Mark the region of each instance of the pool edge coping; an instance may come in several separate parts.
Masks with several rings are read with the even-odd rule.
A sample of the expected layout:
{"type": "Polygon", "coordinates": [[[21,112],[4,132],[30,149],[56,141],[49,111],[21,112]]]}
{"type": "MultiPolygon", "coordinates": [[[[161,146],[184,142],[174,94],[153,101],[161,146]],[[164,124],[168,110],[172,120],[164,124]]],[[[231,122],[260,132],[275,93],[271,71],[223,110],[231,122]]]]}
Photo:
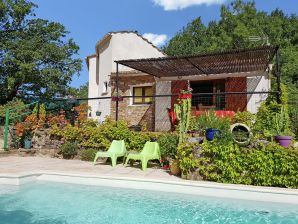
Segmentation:
{"type": "Polygon", "coordinates": [[[15,174],[0,174],[0,185],[22,185],[30,182],[34,182],[39,180],[44,181],[89,185],[118,187],[123,188],[130,188],[148,190],[152,187],[156,191],[163,191],[177,193],[218,197],[236,199],[262,201],[292,204],[298,205],[298,189],[294,189],[270,187],[264,187],[248,185],[227,184],[203,181],[177,180],[170,180],[132,177],[120,176],[98,175],[90,175],[79,173],[47,172],[49,171],[32,171],[15,174]],[[218,193],[222,193],[223,195],[218,195],[218,193]],[[273,200],[269,200],[271,196],[273,200]]]}

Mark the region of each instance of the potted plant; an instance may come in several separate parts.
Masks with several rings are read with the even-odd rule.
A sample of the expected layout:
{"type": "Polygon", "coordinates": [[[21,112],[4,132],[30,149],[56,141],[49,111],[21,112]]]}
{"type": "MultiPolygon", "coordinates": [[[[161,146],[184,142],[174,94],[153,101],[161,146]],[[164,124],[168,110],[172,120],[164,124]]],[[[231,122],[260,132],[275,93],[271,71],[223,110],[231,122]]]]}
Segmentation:
{"type": "Polygon", "coordinates": [[[189,86],[189,83],[188,86],[186,90],[180,90],[180,93],[178,97],[180,99],[191,99],[192,97],[192,93],[193,89],[189,86]]]}
{"type": "Polygon", "coordinates": [[[232,125],[231,124],[230,132],[231,130],[232,137],[235,143],[241,146],[246,146],[249,144],[252,137],[252,133],[250,129],[247,125],[240,123],[236,123],[232,125]]]}
{"type": "Polygon", "coordinates": [[[16,134],[22,142],[23,144],[25,149],[30,149],[32,146],[32,135],[33,137],[32,128],[32,124],[28,122],[24,122],[20,123],[17,123],[16,126],[16,134]]]}
{"type": "Polygon", "coordinates": [[[205,130],[205,135],[207,140],[210,141],[211,141],[216,137],[220,136],[221,133],[219,129],[215,128],[217,126],[218,120],[218,119],[215,114],[214,111],[208,111],[206,115],[206,122],[207,128],[205,130]]]}
{"type": "Polygon", "coordinates": [[[282,106],[280,110],[280,112],[275,114],[275,117],[273,117],[273,125],[275,129],[274,128],[275,139],[280,145],[284,147],[288,147],[291,143],[292,138],[292,134],[290,130],[290,122],[288,114],[284,106],[282,106]]]}
{"type": "Polygon", "coordinates": [[[174,159],[174,161],[173,159],[170,166],[170,170],[172,175],[179,176],[181,174],[181,170],[179,165],[179,161],[178,159],[174,159]]]}

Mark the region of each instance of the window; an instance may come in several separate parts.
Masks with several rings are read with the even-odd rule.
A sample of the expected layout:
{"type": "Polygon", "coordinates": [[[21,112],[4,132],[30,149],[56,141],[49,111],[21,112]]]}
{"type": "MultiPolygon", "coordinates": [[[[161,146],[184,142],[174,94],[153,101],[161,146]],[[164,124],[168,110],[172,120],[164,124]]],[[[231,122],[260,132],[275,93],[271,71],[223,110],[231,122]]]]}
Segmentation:
{"type": "Polygon", "coordinates": [[[133,104],[148,104],[152,103],[152,97],[145,97],[148,96],[152,96],[153,92],[153,90],[152,86],[145,86],[143,87],[133,87],[133,96],[134,96],[133,100],[133,104]]]}

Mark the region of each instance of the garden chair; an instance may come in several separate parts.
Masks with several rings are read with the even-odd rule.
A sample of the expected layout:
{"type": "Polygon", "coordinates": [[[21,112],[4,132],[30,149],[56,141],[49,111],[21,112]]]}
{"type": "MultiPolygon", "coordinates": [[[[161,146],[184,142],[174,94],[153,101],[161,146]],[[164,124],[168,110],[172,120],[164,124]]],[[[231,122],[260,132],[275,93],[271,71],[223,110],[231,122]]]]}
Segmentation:
{"type": "Polygon", "coordinates": [[[156,142],[146,142],[143,149],[140,153],[129,153],[127,157],[125,162],[125,166],[127,166],[128,161],[131,160],[140,160],[142,165],[142,169],[144,172],[147,168],[147,164],[149,160],[154,160],[156,159],[160,161],[160,151],[159,144],[156,142]]]}
{"type": "Polygon", "coordinates": [[[117,163],[117,159],[118,157],[122,157],[126,156],[126,152],[127,153],[124,140],[113,140],[108,150],[109,151],[104,152],[100,151],[96,153],[96,155],[94,159],[94,165],[99,157],[108,158],[110,158],[112,162],[112,167],[115,167],[117,163]]]}

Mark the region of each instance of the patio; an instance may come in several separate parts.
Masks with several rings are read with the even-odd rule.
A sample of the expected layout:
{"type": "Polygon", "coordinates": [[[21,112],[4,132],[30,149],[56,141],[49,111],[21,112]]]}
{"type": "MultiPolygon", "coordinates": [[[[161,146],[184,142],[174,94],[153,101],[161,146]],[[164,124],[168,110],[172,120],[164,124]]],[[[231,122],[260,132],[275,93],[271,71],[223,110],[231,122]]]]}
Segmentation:
{"type": "Polygon", "coordinates": [[[110,162],[100,164],[98,163],[94,167],[92,162],[87,162],[79,160],[64,160],[55,158],[35,157],[8,156],[0,158],[0,176],[6,175],[13,176],[18,176],[30,173],[44,173],[42,172],[51,173],[76,174],[83,175],[88,175],[116,177],[140,178],[145,179],[150,179],[180,181],[185,181],[180,178],[169,174],[166,170],[160,169],[156,167],[148,168],[148,170],[144,172],[138,167],[125,167],[120,163],[114,168],[108,163],[110,162]]]}

